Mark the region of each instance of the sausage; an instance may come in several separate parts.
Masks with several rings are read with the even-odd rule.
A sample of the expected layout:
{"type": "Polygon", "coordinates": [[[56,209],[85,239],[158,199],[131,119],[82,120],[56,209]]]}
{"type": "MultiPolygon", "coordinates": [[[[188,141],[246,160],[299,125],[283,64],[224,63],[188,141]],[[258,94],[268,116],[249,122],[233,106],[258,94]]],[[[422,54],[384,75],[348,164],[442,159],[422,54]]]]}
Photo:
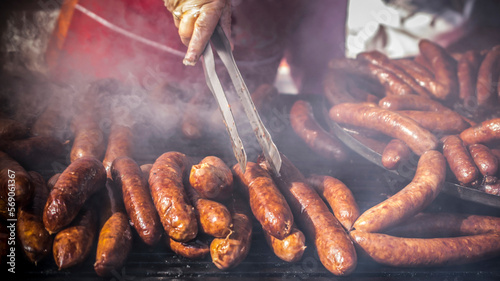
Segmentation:
{"type": "Polygon", "coordinates": [[[47,182],[47,186],[49,191],[52,190],[55,185],[61,174],[62,173],[58,173],[54,174],[52,177],[51,176],[47,182]]]}
{"type": "Polygon", "coordinates": [[[379,263],[392,266],[416,267],[427,266],[438,266],[456,264],[464,264],[486,259],[500,254],[500,233],[492,233],[468,236],[449,238],[436,238],[430,239],[408,238],[402,238],[391,236],[385,234],[371,233],[360,231],[352,231],[351,236],[359,248],[374,260],[379,263]]]}
{"type": "MultiPolygon", "coordinates": [[[[10,193],[14,192],[15,208],[27,205],[32,199],[34,189],[31,182],[31,178],[24,168],[17,162],[5,153],[0,151],[0,197],[6,204],[8,201],[8,197],[12,197],[10,193]]],[[[15,214],[11,214],[10,218],[14,218],[15,214]]]]}
{"type": "Polygon", "coordinates": [[[447,160],[449,166],[451,170],[459,182],[464,185],[468,185],[472,184],[477,180],[479,176],[479,172],[469,152],[464,144],[460,138],[454,135],[450,135],[442,139],[443,147],[443,153],[447,160]]]}
{"type": "Polygon", "coordinates": [[[223,204],[209,199],[201,198],[197,191],[188,184],[185,187],[190,200],[194,207],[196,215],[201,232],[205,233],[214,237],[225,237],[229,234],[232,221],[231,220],[231,215],[228,209],[223,204]]]}
{"type": "Polygon", "coordinates": [[[249,201],[252,212],[261,225],[264,231],[279,239],[283,239],[289,235],[294,221],[293,215],[287,202],[274,183],[270,175],[256,163],[248,162],[244,174],[239,164],[234,165],[233,169],[235,176],[239,182],[241,187],[249,201]]]}
{"type": "Polygon", "coordinates": [[[97,215],[93,207],[89,206],[90,207],[84,207],[74,221],[69,227],[58,232],[53,241],[53,253],[54,259],[59,270],[68,268],[79,264],[85,260],[90,253],[95,239],[97,228],[97,215]]]}
{"type": "Polygon", "coordinates": [[[434,77],[434,75],[429,69],[413,60],[407,59],[399,59],[397,60],[393,60],[392,62],[405,71],[421,86],[426,89],[428,93],[434,92],[437,87],[437,82],[434,77]]]}
{"type": "Polygon", "coordinates": [[[432,71],[432,66],[422,54],[417,54],[414,59],[414,63],[415,62],[429,71],[432,71]]]}
{"type": "Polygon", "coordinates": [[[235,267],[243,261],[247,256],[251,246],[252,230],[252,222],[250,218],[248,208],[243,201],[237,194],[233,194],[233,200],[230,205],[230,211],[232,215],[232,219],[233,225],[230,234],[224,238],[214,238],[210,245],[210,254],[213,262],[219,269],[226,270],[235,267]]]}
{"type": "Polygon", "coordinates": [[[458,134],[470,126],[458,113],[450,110],[439,112],[431,112],[412,110],[406,110],[402,111],[397,111],[397,113],[410,118],[414,120],[424,128],[432,132],[439,134],[458,134]]]}
{"type": "Polygon", "coordinates": [[[132,233],[128,222],[128,218],[123,212],[115,212],[105,223],[100,232],[98,240],[96,259],[94,265],[94,269],[99,276],[109,276],[112,272],[121,268],[132,246],[132,233]]]}
{"type": "Polygon", "coordinates": [[[38,137],[32,137],[20,140],[0,140],[0,149],[8,154],[21,165],[27,169],[34,170],[38,170],[43,169],[53,164],[52,162],[63,157],[65,148],[63,144],[58,140],[52,137],[36,136],[38,137]]]}
{"type": "Polygon", "coordinates": [[[33,200],[30,205],[19,209],[17,215],[17,236],[23,251],[29,261],[35,264],[35,265],[49,254],[51,250],[53,238],[45,228],[42,220],[43,206],[48,198],[49,191],[42,176],[35,172],[29,172],[33,180],[34,192],[33,200]]]}
{"type": "Polygon", "coordinates": [[[477,125],[467,129],[460,133],[460,137],[463,141],[465,145],[468,145],[476,143],[481,143],[485,144],[495,140],[500,140],[500,118],[495,118],[493,119],[486,120],[477,125]]]}
{"type": "Polygon", "coordinates": [[[106,172],[101,162],[94,158],[89,158],[85,157],[76,160],[67,167],[62,173],[54,187],[51,191],[44,209],[43,217],[43,221],[46,229],[51,233],[57,232],[70,223],[77,215],[81,208],[91,195],[100,189],[105,185],[106,177],[106,172]]]}
{"type": "Polygon", "coordinates": [[[378,66],[384,69],[393,73],[405,83],[411,87],[418,95],[426,97],[430,97],[430,93],[424,88],[403,69],[397,65],[385,55],[378,51],[372,51],[368,52],[363,52],[357,55],[357,59],[360,60],[365,61],[378,66]]]}
{"type": "Polygon", "coordinates": [[[106,168],[108,178],[111,178],[111,165],[115,159],[122,156],[127,157],[131,157],[133,144],[132,143],[132,132],[129,127],[116,124],[111,125],[111,129],[108,140],[107,148],[103,162],[104,167],[106,168]]]}
{"type": "MultiPolygon", "coordinates": [[[[357,256],[352,242],[343,227],[330,211],[318,194],[306,183],[306,180],[297,168],[283,155],[281,155],[282,161],[280,176],[273,175],[273,178],[290,205],[299,226],[314,243],[321,262],[325,267],[329,271],[336,275],[346,275],[350,273],[355,269],[357,262],[357,256]]],[[[265,170],[271,170],[267,163],[260,156],[259,163],[265,170]]]]}
{"type": "Polygon", "coordinates": [[[474,97],[477,85],[478,74],[479,68],[483,59],[481,54],[476,51],[470,50],[465,52],[462,57],[458,60],[457,71],[458,80],[459,86],[459,98],[463,101],[467,101],[474,97]]]}
{"type": "Polygon", "coordinates": [[[493,232],[500,233],[500,218],[496,217],[453,213],[419,213],[412,218],[386,231],[386,234],[397,236],[421,238],[442,237],[473,235],[489,233],[493,232]]]}
{"type": "Polygon", "coordinates": [[[290,234],[283,239],[279,239],[271,235],[265,231],[263,232],[265,237],[266,241],[276,256],[284,261],[292,263],[292,262],[296,262],[301,259],[306,248],[305,243],[305,237],[303,233],[293,224],[290,234]]]}
{"type": "Polygon", "coordinates": [[[180,242],[184,242],[194,239],[198,232],[198,227],[194,209],[192,205],[190,204],[183,185],[183,177],[188,167],[188,162],[187,158],[184,154],[177,152],[167,152],[160,156],[155,162],[150,172],[149,183],[150,189],[154,204],[164,228],[169,237],[180,242]]]}
{"type": "Polygon", "coordinates": [[[5,118],[0,118],[0,139],[4,140],[8,140],[21,139],[27,137],[29,134],[29,128],[25,125],[17,120],[5,118]]]}
{"type": "Polygon", "coordinates": [[[498,99],[496,94],[498,79],[500,75],[500,46],[494,46],[486,55],[479,68],[478,72],[476,88],[477,102],[478,106],[485,107],[489,107],[493,104],[497,104],[498,99]]]}
{"type": "Polygon", "coordinates": [[[172,251],[178,255],[191,259],[202,259],[208,255],[210,251],[209,245],[201,239],[195,239],[190,241],[184,242],[179,242],[167,237],[166,240],[169,247],[172,251]]]}
{"type": "Polygon", "coordinates": [[[359,208],[351,191],[344,183],[337,179],[329,176],[313,175],[306,180],[315,189],[322,198],[328,202],[332,210],[334,215],[347,231],[351,230],[353,224],[360,214],[359,208]]]}
{"type": "Polygon", "coordinates": [[[386,200],[367,210],[358,218],[354,224],[354,229],[369,232],[377,232],[392,226],[396,225],[418,213],[432,202],[439,193],[443,186],[446,175],[446,164],[445,159],[441,153],[435,150],[431,150],[424,153],[419,159],[415,175],[412,181],[401,190],[386,200]]]}
{"type": "Polygon", "coordinates": [[[392,139],[386,146],[383,151],[381,161],[382,165],[387,169],[391,170],[395,170],[402,164],[406,163],[410,159],[411,155],[411,151],[407,145],[402,141],[398,139],[392,139]]]}
{"type": "Polygon", "coordinates": [[[110,171],[114,182],[122,192],[126,211],[131,220],[131,224],[137,231],[142,240],[149,245],[154,245],[160,240],[163,231],[161,223],[157,213],[150,193],[147,185],[147,181],[144,177],[142,171],[135,161],[128,157],[118,157],[113,162],[110,171]]]}
{"type": "Polygon", "coordinates": [[[457,62],[440,46],[428,40],[424,39],[419,42],[419,49],[421,53],[431,65],[437,84],[435,90],[430,92],[437,98],[444,101],[454,101],[458,96],[457,62]]]}
{"type": "Polygon", "coordinates": [[[192,165],[189,180],[191,185],[203,198],[212,199],[220,201],[226,199],[231,195],[233,187],[233,177],[230,169],[220,158],[213,156],[208,156],[202,159],[198,165],[192,165]]]}
{"type": "Polygon", "coordinates": [[[75,136],[70,154],[70,161],[73,162],[80,158],[85,157],[93,157],[97,159],[101,159],[105,151],[104,133],[103,132],[94,118],[96,117],[86,114],[82,114],[81,116],[75,117],[72,122],[72,125],[75,136]]]}
{"type": "Polygon", "coordinates": [[[338,162],[345,162],[348,158],[347,147],[336,137],[326,132],[319,124],[316,120],[313,114],[313,110],[311,106],[308,102],[301,100],[297,100],[293,105],[290,111],[290,124],[295,132],[308,146],[318,156],[337,161],[338,162]]]}
{"type": "Polygon", "coordinates": [[[495,182],[497,183],[485,184],[480,186],[479,189],[480,190],[486,193],[494,195],[500,196],[500,181],[495,182]]]}
{"type": "Polygon", "coordinates": [[[484,176],[487,183],[494,183],[496,180],[495,174],[496,176],[498,169],[498,158],[493,154],[489,148],[484,145],[480,144],[473,144],[468,146],[470,154],[480,173],[484,176]]]}
{"type": "Polygon", "coordinates": [[[394,138],[397,138],[405,142],[415,154],[422,155],[425,151],[437,148],[438,141],[436,137],[413,120],[400,114],[384,109],[380,108],[373,104],[365,104],[342,104],[333,106],[330,110],[329,115],[331,119],[337,122],[373,129],[381,132],[394,138]]]}
{"type": "Polygon", "coordinates": [[[360,85],[359,79],[351,78],[353,79],[348,79],[346,80],[348,93],[349,92],[357,101],[366,102],[378,102],[379,98],[377,95],[373,94],[374,90],[370,88],[367,89],[363,88],[363,85],[360,85]]]}
{"type": "Polygon", "coordinates": [[[388,96],[381,99],[378,104],[382,108],[393,111],[402,110],[410,110],[433,111],[437,112],[449,110],[449,109],[437,101],[425,97],[414,95],[404,95],[402,96],[388,96]]]}

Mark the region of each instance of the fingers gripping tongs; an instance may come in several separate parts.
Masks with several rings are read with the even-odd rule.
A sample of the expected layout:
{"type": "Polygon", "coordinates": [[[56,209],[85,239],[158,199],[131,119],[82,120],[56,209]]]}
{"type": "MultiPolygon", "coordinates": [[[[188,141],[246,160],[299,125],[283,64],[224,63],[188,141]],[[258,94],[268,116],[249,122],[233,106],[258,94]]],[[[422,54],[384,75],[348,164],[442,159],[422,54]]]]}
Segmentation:
{"type": "MultiPolygon", "coordinates": [[[[259,115],[256,110],[248,90],[235,62],[229,41],[226,36],[221,26],[218,24],[210,40],[214,48],[227,70],[241,102],[247,117],[256,136],[259,144],[263,151],[265,158],[276,174],[279,174],[282,161],[278,150],[269,133],[263,124],[259,115]]],[[[203,53],[203,57],[202,61],[207,84],[216,99],[232,143],[233,151],[242,171],[245,171],[247,160],[247,156],[238,132],[231,109],[215,69],[215,61],[211,45],[208,43],[203,53]]]]}

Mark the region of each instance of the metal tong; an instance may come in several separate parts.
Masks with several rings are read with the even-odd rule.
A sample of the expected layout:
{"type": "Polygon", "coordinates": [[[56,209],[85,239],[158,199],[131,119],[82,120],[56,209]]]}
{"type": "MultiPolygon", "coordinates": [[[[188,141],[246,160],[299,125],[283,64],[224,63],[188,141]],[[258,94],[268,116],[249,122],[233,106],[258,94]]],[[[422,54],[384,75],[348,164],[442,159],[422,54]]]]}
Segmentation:
{"type": "MultiPolygon", "coordinates": [[[[274,172],[278,175],[281,167],[282,161],[278,150],[255,108],[249,92],[236,64],[232,53],[230,43],[219,23],[218,23],[210,40],[214,48],[227,70],[241,102],[247,117],[256,136],[258,142],[263,151],[266,160],[270,165],[274,172]]],[[[202,62],[207,84],[216,99],[225,124],[231,140],[233,151],[242,171],[245,171],[247,160],[247,156],[236,126],[230,106],[223,88],[215,70],[215,61],[211,45],[208,43],[203,53],[202,62]]]]}

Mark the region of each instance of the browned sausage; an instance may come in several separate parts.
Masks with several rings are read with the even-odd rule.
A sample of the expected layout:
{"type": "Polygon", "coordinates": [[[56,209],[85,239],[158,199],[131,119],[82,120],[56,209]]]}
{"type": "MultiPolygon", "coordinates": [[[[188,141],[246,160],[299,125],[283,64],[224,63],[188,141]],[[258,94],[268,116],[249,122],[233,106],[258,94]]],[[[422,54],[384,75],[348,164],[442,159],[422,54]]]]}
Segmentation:
{"type": "Polygon", "coordinates": [[[64,145],[58,140],[52,137],[47,137],[39,136],[37,137],[32,137],[20,140],[10,140],[8,141],[0,140],[0,150],[5,152],[27,169],[34,170],[40,170],[53,164],[52,162],[64,156],[64,145]]]}
{"type": "Polygon", "coordinates": [[[480,186],[479,189],[480,190],[486,193],[494,195],[500,196],[500,181],[495,182],[497,183],[489,184],[485,184],[480,186]]]}
{"type": "Polygon", "coordinates": [[[208,156],[202,159],[198,165],[192,165],[189,180],[192,187],[204,198],[219,200],[225,200],[231,195],[233,187],[233,177],[230,169],[220,158],[213,156],[208,156]]]}
{"type": "Polygon", "coordinates": [[[491,107],[492,104],[497,104],[498,100],[496,91],[498,86],[497,84],[500,73],[500,46],[496,46],[489,51],[486,55],[479,68],[477,79],[476,91],[477,99],[477,104],[480,106],[491,107]]]}
{"type": "Polygon", "coordinates": [[[27,126],[20,122],[16,120],[4,118],[0,118],[0,139],[4,140],[8,140],[19,139],[27,137],[29,134],[29,129],[27,126]]]}
{"type": "Polygon", "coordinates": [[[379,263],[392,266],[416,267],[423,266],[438,266],[454,264],[464,264],[486,259],[500,254],[500,233],[492,233],[469,236],[446,238],[421,239],[417,238],[403,238],[391,236],[385,234],[371,233],[360,231],[354,231],[349,233],[359,248],[374,260],[379,263]]]}
{"type": "Polygon", "coordinates": [[[479,171],[485,178],[485,183],[492,183],[496,182],[496,176],[498,169],[498,158],[493,154],[489,148],[484,145],[480,144],[473,144],[468,146],[469,151],[471,156],[479,171]]]}
{"type": "Polygon", "coordinates": [[[393,170],[397,169],[401,164],[403,164],[409,160],[411,155],[411,151],[407,145],[402,141],[398,139],[392,139],[386,146],[383,151],[381,160],[382,164],[386,169],[393,170]]]}
{"type": "Polygon", "coordinates": [[[445,135],[452,134],[457,134],[469,127],[469,124],[457,113],[453,111],[449,110],[438,112],[431,112],[412,110],[405,110],[403,111],[396,111],[399,113],[414,120],[424,128],[434,133],[445,135]]]}
{"type": "Polygon", "coordinates": [[[24,252],[29,261],[36,264],[51,252],[53,238],[44,227],[42,217],[43,211],[43,207],[48,197],[49,191],[42,176],[40,174],[31,171],[30,174],[33,180],[34,192],[33,200],[30,205],[19,209],[17,215],[17,237],[24,252]]]}
{"type": "Polygon", "coordinates": [[[128,222],[128,218],[123,212],[115,212],[105,223],[100,232],[98,242],[96,257],[96,261],[94,264],[94,269],[99,276],[109,276],[115,270],[119,270],[122,266],[132,246],[132,233],[128,222]]]}
{"type": "MultiPolygon", "coordinates": [[[[340,223],[334,216],[320,197],[306,182],[306,180],[299,170],[282,154],[282,165],[279,177],[273,176],[276,183],[287,200],[301,229],[305,230],[306,234],[314,243],[321,262],[325,267],[329,271],[336,275],[346,275],[350,273],[355,269],[357,262],[357,256],[352,242],[344,229],[340,223]]],[[[259,164],[268,170],[271,170],[266,162],[261,159],[259,164]]]]}
{"type": "Polygon", "coordinates": [[[79,264],[85,260],[90,253],[95,239],[97,228],[97,215],[94,208],[89,206],[90,207],[84,207],[71,225],[67,228],[57,233],[53,242],[53,254],[55,262],[59,269],[65,269],[79,264]]]}
{"type": "Polygon", "coordinates": [[[154,245],[159,241],[162,235],[163,229],[147,185],[147,180],[144,179],[142,171],[135,161],[128,157],[119,157],[114,160],[111,167],[111,172],[113,180],[121,190],[123,195],[123,199],[126,211],[131,220],[131,224],[137,231],[142,240],[149,245],[154,245]]]}
{"type": "Polygon", "coordinates": [[[460,133],[460,137],[463,141],[465,145],[468,145],[476,143],[482,143],[484,144],[496,140],[500,140],[500,118],[496,118],[492,119],[486,120],[479,124],[473,127],[467,129],[460,133]]]}
{"type": "Polygon", "coordinates": [[[57,232],[70,223],[77,215],[80,209],[91,195],[100,189],[105,186],[106,176],[105,169],[100,161],[94,158],[80,158],[71,163],[62,173],[54,187],[51,191],[44,209],[43,217],[43,221],[46,229],[51,233],[57,232]]]}
{"type": "Polygon", "coordinates": [[[424,39],[419,42],[420,52],[431,65],[437,84],[435,90],[430,92],[438,99],[448,101],[452,101],[458,97],[457,65],[456,61],[440,46],[428,40],[424,39]]]}
{"type": "Polygon", "coordinates": [[[442,139],[443,145],[443,153],[447,160],[449,166],[451,170],[457,179],[461,184],[468,185],[473,184],[477,180],[479,176],[479,172],[475,164],[466,147],[460,138],[454,135],[450,135],[442,139]]]}
{"type": "Polygon", "coordinates": [[[415,56],[414,61],[429,71],[432,71],[432,66],[422,54],[417,54],[417,56],[415,56]]]}
{"type": "Polygon", "coordinates": [[[406,71],[411,77],[417,81],[417,83],[427,90],[429,93],[435,91],[437,87],[437,82],[434,77],[434,75],[429,69],[413,60],[407,59],[399,59],[397,60],[393,60],[393,63],[406,71]]]}
{"type": "Polygon", "coordinates": [[[331,119],[339,123],[348,124],[373,129],[403,141],[409,146],[412,151],[418,155],[422,155],[425,151],[437,148],[438,141],[436,137],[413,120],[399,114],[379,107],[373,104],[362,103],[364,104],[344,104],[336,105],[330,109],[329,115],[331,119]]]}
{"type": "Polygon", "coordinates": [[[317,191],[322,198],[328,202],[335,216],[347,231],[351,230],[353,224],[360,214],[359,208],[351,191],[344,183],[337,179],[329,176],[313,175],[307,179],[309,184],[317,191]]]}
{"type": "Polygon", "coordinates": [[[111,125],[111,129],[108,140],[107,148],[103,162],[104,167],[106,168],[108,178],[111,178],[111,165],[115,159],[122,156],[127,157],[131,157],[133,144],[132,143],[132,132],[129,127],[116,124],[111,125]]]}
{"type": "MultiPolygon", "coordinates": [[[[31,182],[31,178],[24,168],[17,162],[10,157],[5,153],[0,151],[0,197],[5,203],[11,202],[9,197],[14,199],[14,205],[15,208],[27,205],[32,199],[34,189],[31,182]]],[[[15,218],[15,214],[13,213],[8,217],[15,218]]]]}
{"type": "Polygon", "coordinates": [[[243,200],[236,194],[233,195],[233,200],[230,205],[230,209],[232,216],[233,225],[231,229],[230,235],[224,238],[217,238],[213,239],[210,245],[210,252],[212,261],[219,269],[226,270],[235,267],[245,259],[250,249],[252,233],[252,221],[251,221],[248,209],[243,200]]]}
{"type": "Polygon", "coordinates": [[[244,174],[239,164],[233,165],[233,171],[249,201],[252,212],[261,225],[264,231],[279,239],[283,239],[289,235],[294,221],[293,215],[287,202],[274,183],[270,175],[257,164],[252,162],[248,162],[244,174]]]}
{"type": "Polygon", "coordinates": [[[382,53],[378,51],[371,51],[369,52],[363,52],[357,55],[357,59],[371,63],[393,73],[405,83],[411,87],[418,95],[426,97],[431,97],[430,93],[424,88],[414,79],[402,68],[395,64],[387,56],[382,53]]]}
{"type": "Polygon", "coordinates": [[[418,161],[416,172],[412,181],[400,191],[389,198],[364,212],[357,220],[354,224],[354,229],[369,232],[377,232],[397,224],[411,217],[426,207],[436,198],[443,186],[446,175],[446,164],[445,159],[442,154],[437,151],[432,150],[423,154],[418,161]]]}
{"type": "Polygon", "coordinates": [[[267,242],[270,247],[277,257],[287,262],[296,262],[301,259],[306,248],[305,243],[305,237],[303,233],[293,224],[290,234],[283,239],[279,239],[275,237],[264,231],[264,235],[267,242]]]}
{"type": "Polygon", "coordinates": [[[73,162],[78,159],[84,157],[93,157],[97,159],[102,159],[105,151],[105,147],[104,134],[98,123],[96,121],[94,116],[90,116],[90,114],[81,114],[83,115],[74,118],[72,124],[73,130],[75,136],[70,154],[70,161],[73,162]]]}
{"type": "Polygon", "coordinates": [[[290,122],[291,126],[295,132],[308,146],[313,151],[319,156],[339,162],[345,162],[348,158],[347,147],[336,137],[326,132],[316,120],[313,114],[313,110],[311,106],[308,102],[301,100],[297,100],[293,105],[290,111],[290,122]]]}
{"type": "Polygon", "coordinates": [[[204,241],[197,238],[193,240],[185,242],[179,242],[167,237],[166,240],[168,245],[172,251],[178,255],[191,259],[201,259],[208,255],[210,251],[209,245],[204,241]]]}
{"type": "Polygon", "coordinates": [[[187,158],[184,154],[177,152],[167,152],[160,156],[155,162],[150,172],[149,184],[154,204],[156,208],[163,226],[169,237],[181,242],[188,241],[194,239],[198,232],[198,227],[196,217],[193,206],[190,204],[183,185],[183,179],[188,167],[188,162],[187,158]]]}
{"type": "Polygon", "coordinates": [[[202,232],[215,237],[225,237],[229,234],[232,221],[230,213],[226,206],[218,202],[209,199],[201,198],[197,191],[188,184],[185,187],[190,200],[194,207],[199,226],[202,232]]]}
{"type": "Polygon", "coordinates": [[[401,96],[388,96],[381,99],[378,104],[382,108],[395,111],[400,110],[410,110],[433,111],[444,111],[449,109],[437,101],[425,97],[414,95],[405,95],[401,96]]]}
{"type": "Polygon", "coordinates": [[[420,213],[404,222],[386,231],[386,233],[390,235],[408,237],[425,238],[459,236],[483,234],[493,232],[500,233],[500,218],[496,217],[453,213],[420,213]]]}
{"type": "Polygon", "coordinates": [[[469,100],[475,96],[476,86],[478,75],[478,71],[482,61],[482,56],[478,51],[469,50],[463,54],[463,55],[458,61],[457,69],[458,73],[457,73],[459,85],[459,96],[460,100],[465,101],[469,100]]]}

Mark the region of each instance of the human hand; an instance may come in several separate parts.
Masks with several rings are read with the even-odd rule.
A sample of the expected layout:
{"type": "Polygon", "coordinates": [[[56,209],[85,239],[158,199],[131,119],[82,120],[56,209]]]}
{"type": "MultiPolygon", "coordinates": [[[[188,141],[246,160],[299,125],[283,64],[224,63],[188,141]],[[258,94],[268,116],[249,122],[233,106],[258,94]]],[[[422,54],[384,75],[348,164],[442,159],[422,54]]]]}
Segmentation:
{"type": "Polygon", "coordinates": [[[230,27],[231,23],[231,0],[164,0],[165,6],[172,14],[181,40],[188,48],[183,61],[184,65],[195,65],[214,31],[219,20],[222,27],[228,38],[230,38],[231,31],[230,27]]]}

